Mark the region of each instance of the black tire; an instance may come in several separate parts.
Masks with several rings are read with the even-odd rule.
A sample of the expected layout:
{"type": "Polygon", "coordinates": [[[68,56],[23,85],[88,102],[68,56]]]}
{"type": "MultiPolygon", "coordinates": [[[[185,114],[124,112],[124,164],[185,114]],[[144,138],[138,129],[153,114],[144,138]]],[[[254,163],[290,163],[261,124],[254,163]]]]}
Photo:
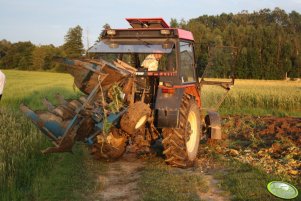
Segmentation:
{"type": "Polygon", "coordinates": [[[181,106],[179,112],[179,128],[167,128],[163,129],[163,139],[162,141],[164,149],[163,153],[167,159],[165,161],[170,165],[176,167],[185,168],[193,166],[195,160],[197,156],[200,139],[201,130],[200,129],[200,112],[198,107],[195,101],[189,95],[185,94],[183,98],[181,106]]]}
{"type": "Polygon", "coordinates": [[[147,121],[150,116],[151,112],[151,111],[150,107],[146,104],[140,101],[135,103],[130,106],[129,107],[127,111],[122,117],[120,121],[120,126],[122,130],[131,135],[132,135],[139,131],[139,130],[147,121]]]}

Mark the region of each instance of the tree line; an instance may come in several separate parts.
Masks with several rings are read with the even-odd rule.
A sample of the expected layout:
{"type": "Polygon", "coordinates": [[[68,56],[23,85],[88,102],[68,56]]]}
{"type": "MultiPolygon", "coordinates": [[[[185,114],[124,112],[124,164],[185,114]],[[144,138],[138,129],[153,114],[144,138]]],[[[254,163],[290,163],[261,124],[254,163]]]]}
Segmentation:
{"type": "MultiPolygon", "coordinates": [[[[179,23],[176,19],[171,19],[171,26],[176,27],[181,27],[191,31],[194,35],[196,44],[195,49],[196,53],[197,65],[203,71],[211,55],[210,47],[219,46],[228,46],[236,48],[235,52],[237,53],[235,62],[236,74],[237,78],[268,79],[283,79],[287,75],[290,77],[301,77],[301,17],[300,13],[294,11],[287,13],[279,8],[273,10],[267,9],[263,9],[257,12],[250,13],[243,11],[237,14],[223,14],[215,16],[204,15],[194,19],[190,19],[187,23],[183,18],[179,23]]],[[[223,54],[219,53],[218,61],[214,61],[220,64],[220,67],[228,68],[220,63],[222,61],[228,61],[229,54],[223,54]]],[[[221,72],[217,76],[222,77],[226,75],[221,72]]]]}
{"type": "Polygon", "coordinates": [[[54,61],[54,57],[69,57],[74,58],[81,57],[84,53],[84,48],[82,40],[82,28],[79,26],[75,26],[77,27],[70,28],[65,36],[65,42],[62,46],[56,47],[53,45],[40,45],[38,46],[33,44],[29,41],[23,42],[12,43],[4,39],[0,41],[0,68],[5,69],[31,70],[64,72],[66,67],[54,61]]]}
{"type": "MultiPolygon", "coordinates": [[[[197,66],[201,74],[210,61],[208,58],[212,58],[211,47],[235,47],[235,55],[232,51],[232,57],[235,56],[236,77],[240,78],[257,79],[282,79],[287,75],[290,77],[301,77],[301,16],[298,12],[294,11],[287,13],[279,8],[273,10],[265,9],[251,13],[247,11],[243,11],[237,14],[222,14],[214,16],[203,15],[197,18],[191,19],[187,21],[172,18],[169,24],[173,27],[178,27],[189,30],[193,33],[196,42],[195,47],[197,66]]],[[[0,41],[0,68],[8,69],[33,70],[44,70],[63,71],[64,67],[54,62],[52,58],[56,56],[77,57],[81,57],[84,52],[82,37],[82,29],[79,25],[70,29],[65,36],[65,42],[62,46],[58,47],[51,45],[36,46],[30,42],[23,42],[11,43],[5,40],[0,41]]],[[[230,63],[229,55],[218,50],[213,64],[217,65],[214,77],[227,77],[230,63]]],[[[106,24],[103,28],[110,25],[106,24]]]]}

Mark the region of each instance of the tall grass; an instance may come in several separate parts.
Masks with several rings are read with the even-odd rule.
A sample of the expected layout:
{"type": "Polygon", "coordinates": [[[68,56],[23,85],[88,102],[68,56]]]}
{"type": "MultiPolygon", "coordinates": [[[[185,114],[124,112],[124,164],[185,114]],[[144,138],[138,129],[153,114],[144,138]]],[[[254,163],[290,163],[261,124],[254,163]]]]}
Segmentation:
{"type": "MultiPolygon", "coordinates": [[[[220,109],[223,114],[241,114],[264,115],[289,116],[301,116],[301,82],[287,81],[276,81],[254,80],[236,80],[234,87],[230,91],[220,109]]],[[[224,91],[222,88],[215,86],[204,86],[202,90],[202,95],[203,107],[208,108],[213,108],[216,104],[221,98],[224,91]]]]}
{"type": "Polygon", "coordinates": [[[42,97],[48,97],[53,100],[53,95],[57,92],[63,93],[67,96],[76,96],[78,93],[73,91],[72,86],[73,79],[70,75],[53,73],[32,72],[14,71],[4,71],[7,78],[6,85],[4,91],[3,98],[0,103],[0,200],[32,200],[32,182],[38,171],[47,168],[48,164],[47,162],[49,158],[41,155],[40,150],[51,144],[40,133],[34,125],[24,117],[19,110],[19,104],[23,102],[34,108],[41,108],[42,105],[40,101],[42,97]]]}
{"type": "Polygon", "coordinates": [[[11,110],[3,110],[2,108],[0,116],[0,132],[1,130],[0,139],[0,179],[0,200],[18,200],[29,192],[30,192],[31,181],[39,167],[45,159],[38,152],[41,148],[41,147],[47,143],[43,137],[39,134],[34,126],[24,118],[11,110]]]}

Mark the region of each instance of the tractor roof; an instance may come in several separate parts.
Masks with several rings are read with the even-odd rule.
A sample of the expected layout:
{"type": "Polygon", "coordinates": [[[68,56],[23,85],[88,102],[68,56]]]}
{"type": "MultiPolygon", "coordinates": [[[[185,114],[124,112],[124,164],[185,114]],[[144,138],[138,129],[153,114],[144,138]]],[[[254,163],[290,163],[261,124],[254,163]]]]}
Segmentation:
{"type": "Polygon", "coordinates": [[[182,29],[176,28],[172,28],[161,18],[126,18],[127,22],[128,21],[132,28],[126,29],[114,29],[117,31],[142,31],[144,36],[148,37],[148,33],[147,35],[146,32],[159,31],[160,34],[160,30],[169,30],[173,33],[172,34],[173,37],[192,41],[194,40],[193,35],[190,31],[187,31],[182,29]]]}
{"type": "Polygon", "coordinates": [[[159,18],[126,18],[126,19],[133,28],[170,28],[170,26],[163,20],[165,19],[159,18]]]}

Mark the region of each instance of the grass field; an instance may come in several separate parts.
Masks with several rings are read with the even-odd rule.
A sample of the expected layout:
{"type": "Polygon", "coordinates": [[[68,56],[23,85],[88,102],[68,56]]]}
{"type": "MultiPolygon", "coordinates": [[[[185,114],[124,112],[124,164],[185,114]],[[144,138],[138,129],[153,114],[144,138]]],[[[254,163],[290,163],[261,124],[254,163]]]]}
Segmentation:
{"type": "MultiPolygon", "coordinates": [[[[290,116],[294,116],[301,117],[301,82],[287,81],[280,81],[250,80],[236,80],[234,85],[231,89],[223,104],[221,105],[220,112],[223,114],[242,114],[259,115],[290,116]]],[[[203,99],[203,106],[206,108],[212,108],[218,103],[222,96],[226,92],[221,87],[215,86],[204,86],[202,93],[203,99]]]]}
{"type": "MultiPolygon", "coordinates": [[[[42,105],[40,101],[42,97],[47,97],[52,101],[55,93],[59,92],[69,97],[73,96],[77,96],[78,92],[74,92],[72,88],[73,78],[66,74],[16,71],[3,71],[6,75],[7,79],[3,97],[0,103],[0,193],[0,200],[35,200],[40,194],[40,188],[38,179],[49,173],[55,161],[59,160],[61,164],[69,166],[65,160],[71,160],[68,158],[55,155],[48,157],[41,155],[40,150],[50,145],[44,136],[42,136],[32,123],[27,120],[19,110],[19,104],[23,102],[34,108],[41,108],[42,105]]],[[[79,155],[76,160],[81,158],[79,155]]]]}
{"type": "MultiPolygon", "coordinates": [[[[55,93],[59,92],[66,97],[78,97],[81,92],[72,88],[73,80],[69,74],[64,74],[40,72],[30,72],[7,70],[5,72],[7,80],[3,96],[0,105],[0,200],[83,200],[84,195],[91,190],[93,183],[90,172],[96,169],[106,170],[106,165],[100,162],[90,163],[86,161],[90,159],[85,148],[80,145],[76,145],[75,154],[49,155],[45,156],[40,153],[40,150],[51,145],[40,133],[31,122],[24,117],[19,110],[19,104],[23,102],[33,108],[42,108],[42,104],[40,101],[44,96],[55,102],[53,97],[55,93]]],[[[301,116],[301,82],[270,81],[238,80],[227,98],[221,108],[222,114],[240,114],[263,115],[294,116],[301,116]]],[[[157,173],[152,167],[148,167],[149,171],[143,174],[145,180],[140,182],[144,190],[147,198],[153,193],[150,188],[147,190],[148,185],[147,181],[151,180],[152,174],[159,177],[168,178],[165,174],[165,169],[160,166],[157,173]]],[[[205,87],[203,91],[205,107],[210,107],[211,104],[218,100],[220,90],[215,88],[205,87]]],[[[175,195],[179,186],[175,185],[173,189],[169,189],[168,193],[174,197],[182,198],[181,195],[175,195]]],[[[188,194],[186,198],[184,199],[191,200],[188,194]]],[[[197,180],[193,182],[196,184],[201,181],[197,180]]],[[[160,178],[156,180],[160,183],[160,178]]],[[[184,177],[190,178],[190,175],[184,177]]],[[[157,196],[159,201],[160,195],[157,196]]]]}

